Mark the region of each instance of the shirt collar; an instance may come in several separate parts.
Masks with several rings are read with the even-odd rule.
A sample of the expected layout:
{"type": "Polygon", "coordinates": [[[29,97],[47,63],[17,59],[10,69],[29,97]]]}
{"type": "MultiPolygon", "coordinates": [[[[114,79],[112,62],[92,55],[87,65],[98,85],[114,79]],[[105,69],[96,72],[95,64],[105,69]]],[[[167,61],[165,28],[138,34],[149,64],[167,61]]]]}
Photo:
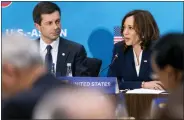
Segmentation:
{"type": "MultiPolygon", "coordinates": [[[[52,47],[52,50],[56,52],[58,50],[59,42],[59,37],[49,45],[53,46],[52,47]]],[[[40,38],[40,51],[43,52],[45,51],[48,44],[45,43],[41,37],[40,38]]]]}

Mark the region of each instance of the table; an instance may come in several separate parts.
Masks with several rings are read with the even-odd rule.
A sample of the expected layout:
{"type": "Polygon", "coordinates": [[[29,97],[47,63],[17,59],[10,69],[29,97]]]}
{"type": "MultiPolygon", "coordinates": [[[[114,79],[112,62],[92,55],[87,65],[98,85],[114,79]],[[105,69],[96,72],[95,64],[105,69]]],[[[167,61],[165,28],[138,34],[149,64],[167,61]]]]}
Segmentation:
{"type": "Polygon", "coordinates": [[[129,116],[134,117],[137,119],[140,119],[144,117],[145,119],[145,117],[150,115],[150,111],[152,100],[155,98],[164,97],[168,97],[168,94],[124,94],[125,98],[125,101],[127,109],[129,116]]]}

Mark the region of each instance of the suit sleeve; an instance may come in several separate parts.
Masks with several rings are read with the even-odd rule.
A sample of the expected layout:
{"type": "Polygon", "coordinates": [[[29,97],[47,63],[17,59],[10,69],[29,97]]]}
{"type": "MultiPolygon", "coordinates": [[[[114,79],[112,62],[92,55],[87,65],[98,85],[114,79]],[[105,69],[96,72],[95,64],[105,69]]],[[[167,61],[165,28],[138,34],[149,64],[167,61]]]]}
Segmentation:
{"type": "Polygon", "coordinates": [[[87,57],[87,54],[85,49],[84,46],[81,46],[76,56],[75,63],[75,67],[76,65],[75,70],[75,76],[87,76],[88,75],[87,68],[84,64],[85,61],[87,57]]]}

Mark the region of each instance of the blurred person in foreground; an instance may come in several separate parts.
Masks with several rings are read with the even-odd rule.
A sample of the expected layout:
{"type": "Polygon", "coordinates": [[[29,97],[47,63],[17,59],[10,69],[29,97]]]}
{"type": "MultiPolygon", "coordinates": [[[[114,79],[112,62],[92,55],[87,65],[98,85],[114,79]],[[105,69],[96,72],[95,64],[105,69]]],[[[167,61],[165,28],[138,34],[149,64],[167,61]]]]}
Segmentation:
{"type": "Polygon", "coordinates": [[[183,79],[182,79],[184,68],[184,36],[183,34],[171,33],[162,37],[153,47],[152,62],[152,66],[155,76],[157,76],[157,79],[161,81],[163,83],[164,87],[167,91],[172,92],[179,86],[183,84],[183,79]]]}
{"type": "Polygon", "coordinates": [[[92,89],[84,88],[76,86],[77,87],[60,88],[55,90],[51,92],[42,99],[35,108],[33,119],[111,119],[115,118],[115,108],[114,104],[110,98],[106,94],[105,96],[102,92],[92,89]]]}
{"type": "Polygon", "coordinates": [[[32,111],[36,103],[41,97],[42,95],[52,88],[54,88],[59,85],[63,85],[63,83],[55,78],[52,74],[48,74],[46,68],[43,64],[43,61],[40,55],[39,50],[37,44],[33,41],[25,37],[13,35],[14,36],[4,36],[2,39],[2,80],[3,96],[2,119],[27,119],[31,118],[32,114],[32,111]]]}
{"type": "Polygon", "coordinates": [[[45,73],[45,68],[38,50],[38,45],[34,42],[36,41],[32,41],[25,37],[21,36],[11,35],[13,36],[3,36],[2,39],[2,95],[3,99],[5,99],[13,96],[25,89],[31,88],[32,85],[37,79],[39,77],[45,73]]]}
{"type": "Polygon", "coordinates": [[[183,94],[184,88],[183,90],[184,74],[184,34],[176,33],[171,33],[164,36],[155,44],[153,48],[152,61],[152,66],[155,73],[157,77],[163,84],[165,88],[170,94],[168,98],[168,102],[166,108],[160,113],[158,113],[155,117],[154,115],[155,118],[166,119],[183,119],[183,94]]]}
{"type": "Polygon", "coordinates": [[[119,82],[119,85],[120,89],[133,89],[137,88],[158,89],[163,89],[160,81],[153,81],[151,77],[150,76],[152,72],[151,63],[151,45],[158,39],[160,35],[158,26],[154,18],[150,12],[145,10],[133,10],[126,14],[122,21],[121,28],[121,33],[123,37],[124,40],[115,44],[113,51],[113,55],[112,59],[113,63],[109,68],[108,75],[110,77],[117,77],[119,82]]]}

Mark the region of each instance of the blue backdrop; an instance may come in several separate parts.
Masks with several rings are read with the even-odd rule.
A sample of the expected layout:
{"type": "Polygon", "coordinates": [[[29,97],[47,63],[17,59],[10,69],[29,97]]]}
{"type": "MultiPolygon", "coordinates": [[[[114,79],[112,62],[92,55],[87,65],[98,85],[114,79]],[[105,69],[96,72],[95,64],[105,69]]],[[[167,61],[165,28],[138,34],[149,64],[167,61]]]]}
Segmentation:
{"type": "MultiPolygon", "coordinates": [[[[183,2],[56,2],[61,9],[62,13],[61,17],[62,27],[62,31],[61,36],[63,37],[82,44],[85,46],[87,53],[89,57],[94,57],[103,60],[102,69],[109,64],[111,60],[114,36],[114,28],[121,25],[121,21],[125,14],[130,11],[134,9],[142,9],[149,10],[153,15],[156,20],[160,30],[161,34],[162,35],[168,32],[183,32],[183,2]]],[[[31,37],[33,39],[39,37],[39,32],[35,29],[32,17],[32,13],[33,9],[37,2],[13,2],[7,7],[3,5],[2,12],[2,32],[5,34],[10,34],[14,32],[18,32],[20,34],[31,37]]],[[[102,76],[106,75],[106,70],[100,75],[102,76]]]]}

